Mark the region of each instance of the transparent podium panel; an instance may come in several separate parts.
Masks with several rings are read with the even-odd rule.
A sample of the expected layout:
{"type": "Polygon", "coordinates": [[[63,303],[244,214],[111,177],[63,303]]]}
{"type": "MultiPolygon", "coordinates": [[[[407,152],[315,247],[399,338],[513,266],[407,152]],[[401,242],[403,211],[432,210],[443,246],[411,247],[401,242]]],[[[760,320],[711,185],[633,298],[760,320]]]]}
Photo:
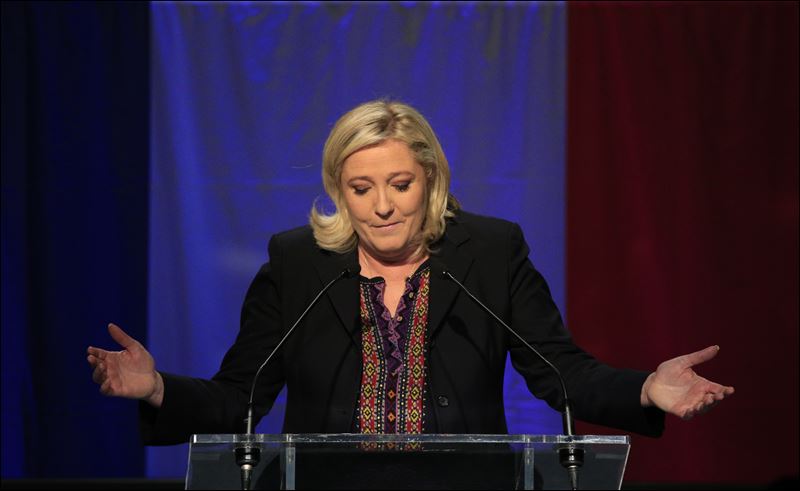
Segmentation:
{"type": "Polygon", "coordinates": [[[583,457],[577,472],[578,489],[620,489],[630,446],[628,436],[589,436],[567,437],[559,435],[456,435],[434,434],[399,435],[323,434],[302,434],[252,435],[219,434],[215,435],[193,435],[190,444],[186,489],[242,489],[240,469],[236,462],[235,452],[248,446],[259,450],[260,458],[253,472],[251,489],[572,489],[568,472],[561,463],[568,451],[583,457]]]}

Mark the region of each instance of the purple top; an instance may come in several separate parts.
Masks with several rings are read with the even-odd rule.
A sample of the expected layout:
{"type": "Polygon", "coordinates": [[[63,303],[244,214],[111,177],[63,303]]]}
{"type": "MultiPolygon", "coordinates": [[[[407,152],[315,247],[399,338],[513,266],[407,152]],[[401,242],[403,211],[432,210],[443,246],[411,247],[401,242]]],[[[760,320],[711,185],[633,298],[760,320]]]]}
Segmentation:
{"type": "Polygon", "coordinates": [[[377,376],[362,378],[362,389],[359,404],[359,432],[406,433],[408,429],[422,431],[422,415],[412,409],[418,406],[416,398],[421,405],[424,394],[411,395],[414,391],[412,385],[419,385],[419,375],[415,379],[409,372],[419,373],[419,367],[407,366],[418,364],[424,369],[424,355],[409,356],[409,346],[424,344],[424,334],[426,326],[414,326],[414,322],[427,324],[427,307],[429,266],[425,261],[412,276],[406,279],[405,289],[399,301],[393,318],[384,302],[386,283],[382,277],[366,278],[362,276],[360,280],[362,309],[362,349],[365,358],[362,368],[371,373],[377,372],[377,376]],[[365,424],[364,413],[375,421],[371,424],[365,424]],[[422,297],[419,290],[424,283],[425,288],[422,297]],[[423,339],[415,339],[413,333],[419,338],[421,333],[423,339]],[[369,412],[363,409],[370,405],[369,412]]]}

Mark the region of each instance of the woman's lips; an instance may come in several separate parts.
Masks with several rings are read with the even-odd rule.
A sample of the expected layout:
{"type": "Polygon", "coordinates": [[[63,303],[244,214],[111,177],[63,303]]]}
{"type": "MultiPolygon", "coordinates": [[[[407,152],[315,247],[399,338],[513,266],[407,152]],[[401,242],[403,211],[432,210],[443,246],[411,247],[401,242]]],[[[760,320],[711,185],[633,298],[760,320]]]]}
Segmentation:
{"type": "Polygon", "coordinates": [[[394,222],[394,223],[382,225],[372,225],[373,228],[380,231],[390,231],[394,230],[400,226],[402,222],[394,222]]]}

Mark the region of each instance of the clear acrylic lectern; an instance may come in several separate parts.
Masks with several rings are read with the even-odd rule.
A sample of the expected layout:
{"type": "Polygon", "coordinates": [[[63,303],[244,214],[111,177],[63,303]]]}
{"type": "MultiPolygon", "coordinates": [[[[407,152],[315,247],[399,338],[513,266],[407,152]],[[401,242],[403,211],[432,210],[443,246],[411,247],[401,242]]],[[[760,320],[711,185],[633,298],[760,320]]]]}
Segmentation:
{"type": "Polygon", "coordinates": [[[559,450],[568,445],[584,449],[584,461],[578,476],[578,489],[620,489],[630,446],[629,436],[497,435],[456,435],[434,434],[398,435],[323,434],[262,434],[254,435],[217,434],[213,435],[193,435],[190,444],[186,489],[241,489],[240,473],[234,455],[235,449],[245,444],[260,447],[260,461],[253,472],[252,489],[570,489],[568,474],[559,461],[559,450]]]}

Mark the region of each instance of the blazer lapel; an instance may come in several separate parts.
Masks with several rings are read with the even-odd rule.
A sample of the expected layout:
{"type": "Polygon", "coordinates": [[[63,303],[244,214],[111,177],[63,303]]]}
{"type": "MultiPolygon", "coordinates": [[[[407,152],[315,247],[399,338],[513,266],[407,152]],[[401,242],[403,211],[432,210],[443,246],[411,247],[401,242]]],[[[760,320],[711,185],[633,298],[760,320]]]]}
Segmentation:
{"type": "Polygon", "coordinates": [[[443,276],[444,267],[463,284],[474,258],[467,252],[466,248],[460,246],[469,239],[469,234],[452,219],[448,224],[447,231],[436,252],[431,256],[437,260],[431,262],[431,285],[429,303],[428,339],[432,339],[441,327],[445,316],[450,309],[452,304],[461,289],[455,282],[443,276]]]}
{"type": "MultiPolygon", "coordinates": [[[[359,333],[358,304],[359,300],[358,287],[359,282],[358,275],[352,275],[341,279],[328,290],[327,296],[343,327],[354,344],[358,346],[357,334],[359,333]]],[[[358,264],[357,255],[355,251],[345,254],[338,254],[326,252],[314,257],[314,264],[323,285],[340,275],[345,268],[358,264]]]]}

